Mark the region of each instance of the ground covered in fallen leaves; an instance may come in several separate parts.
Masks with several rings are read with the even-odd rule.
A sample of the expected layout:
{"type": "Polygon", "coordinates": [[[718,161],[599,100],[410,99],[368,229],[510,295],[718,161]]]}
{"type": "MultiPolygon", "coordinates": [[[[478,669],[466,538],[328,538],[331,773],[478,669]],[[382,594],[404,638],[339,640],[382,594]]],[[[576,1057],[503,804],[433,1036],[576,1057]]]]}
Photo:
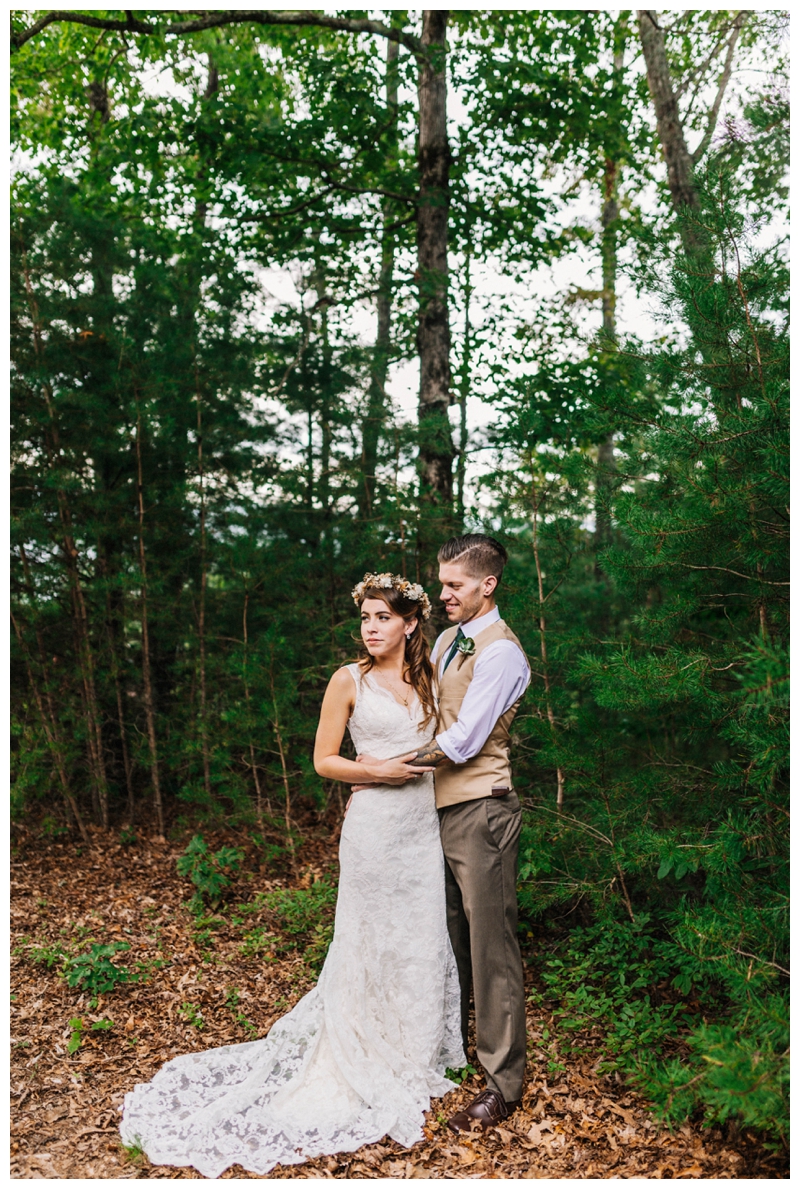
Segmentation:
{"type": "MultiPolygon", "coordinates": [[[[275,890],[336,887],[336,836],[308,829],[294,865],[279,876],[247,839],[205,835],[211,846],[240,845],[247,851],[241,872],[210,921],[199,921],[186,908],[192,885],[176,873],[176,862],[190,836],[121,842],[118,835],[93,832],[91,847],[16,830],[12,847],[12,1057],[12,1176],[16,1178],[199,1178],[195,1170],[151,1166],[145,1157],[124,1150],[118,1136],[119,1107],[128,1088],[150,1079],[164,1062],[177,1054],[261,1037],[313,984],[332,917],[332,893],[319,895],[319,918],[315,923],[275,914],[275,890]],[[68,984],[59,972],[69,958],[114,941],[130,946],[111,957],[140,976],[96,998],[68,984]]],[[[599,1047],[563,1069],[553,1059],[554,1020],[542,1009],[528,1009],[529,1073],[522,1105],[503,1127],[476,1138],[458,1138],[446,1128],[446,1118],[482,1088],[482,1079],[473,1075],[444,1099],[431,1103],[424,1142],[407,1151],[391,1141],[273,1171],[270,1178],[781,1178],[789,1175],[784,1158],[764,1151],[757,1136],[688,1124],[672,1131],[658,1125],[644,1101],[623,1084],[595,1071],[603,1056],[599,1047]]],[[[236,1166],[223,1177],[260,1179],[236,1166]]]]}

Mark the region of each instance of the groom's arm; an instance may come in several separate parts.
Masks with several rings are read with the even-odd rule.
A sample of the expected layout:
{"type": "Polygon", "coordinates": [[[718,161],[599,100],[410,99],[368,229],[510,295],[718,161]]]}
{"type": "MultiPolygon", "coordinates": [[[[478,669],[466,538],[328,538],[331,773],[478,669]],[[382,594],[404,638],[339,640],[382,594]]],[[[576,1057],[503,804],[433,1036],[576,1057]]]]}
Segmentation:
{"type": "Polygon", "coordinates": [[[440,746],[435,738],[432,742],[419,750],[413,761],[411,761],[412,765],[423,765],[427,767],[435,767],[448,758],[440,746]]]}
{"type": "Polygon", "coordinates": [[[523,694],[530,680],[530,668],[522,650],[512,641],[500,640],[489,645],[477,658],[472,677],[459,710],[458,718],[452,726],[438,735],[433,744],[448,759],[455,764],[464,764],[480,752],[498,720],[523,694]]]}

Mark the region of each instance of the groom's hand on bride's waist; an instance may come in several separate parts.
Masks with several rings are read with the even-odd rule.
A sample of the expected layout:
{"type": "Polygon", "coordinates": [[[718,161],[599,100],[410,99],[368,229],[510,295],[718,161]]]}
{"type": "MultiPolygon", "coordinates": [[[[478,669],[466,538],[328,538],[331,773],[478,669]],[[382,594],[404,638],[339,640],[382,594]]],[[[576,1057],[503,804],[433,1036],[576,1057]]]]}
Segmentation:
{"type": "Polygon", "coordinates": [[[420,758],[421,753],[413,751],[383,760],[364,754],[358,755],[356,761],[370,767],[373,780],[351,786],[352,793],[366,788],[373,787],[377,784],[400,786],[408,781],[433,770],[432,764],[427,760],[423,763],[420,758]]]}

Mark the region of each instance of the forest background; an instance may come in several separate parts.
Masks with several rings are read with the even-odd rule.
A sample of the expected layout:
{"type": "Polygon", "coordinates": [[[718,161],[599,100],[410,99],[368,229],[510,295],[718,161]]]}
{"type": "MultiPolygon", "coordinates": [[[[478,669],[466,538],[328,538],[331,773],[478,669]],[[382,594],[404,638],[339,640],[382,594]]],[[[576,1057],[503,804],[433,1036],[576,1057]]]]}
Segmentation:
{"type": "Polygon", "coordinates": [[[221,828],[257,847],[271,870],[291,870],[308,831],[337,829],[347,790],[317,777],[310,762],[318,709],[330,673],[357,654],[351,588],[367,570],[394,570],[424,582],[436,602],[436,544],[456,531],[490,531],[510,550],[500,606],[531,657],[534,680],[514,726],[515,777],[525,805],[519,894],[523,949],[566,1029],[598,1025],[607,1066],[633,1079],[667,1117],[738,1121],[780,1146],[787,1139],[788,967],[787,637],[788,599],[787,13],[770,11],[136,12],[84,11],[12,15],[12,642],[12,822],[79,843],[93,830],[178,837],[221,828]],[[411,368],[419,381],[416,410],[398,396],[411,368]]]}

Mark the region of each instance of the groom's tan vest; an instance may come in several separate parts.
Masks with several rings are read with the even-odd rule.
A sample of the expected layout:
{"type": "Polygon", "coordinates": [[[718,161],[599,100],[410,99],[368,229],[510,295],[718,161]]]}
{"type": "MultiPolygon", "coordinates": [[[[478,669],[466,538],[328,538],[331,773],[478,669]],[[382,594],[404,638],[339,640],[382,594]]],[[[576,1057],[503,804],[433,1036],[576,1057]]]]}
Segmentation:
{"type": "MultiPolygon", "coordinates": [[[[462,802],[491,796],[493,788],[513,788],[509,758],[510,728],[519,704],[519,698],[497,721],[481,751],[464,764],[445,763],[435,774],[436,807],[440,808],[462,802]]],[[[483,650],[497,640],[507,639],[521,647],[519,640],[503,621],[499,620],[480,631],[474,641],[476,650],[469,657],[457,653],[439,679],[439,709],[437,734],[445,731],[455,723],[472,677],[476,660],[483,650]]],[[[459,629],[456,625],[443,634],[438,655],[440,660],[446,656],[459,629]]]]}

